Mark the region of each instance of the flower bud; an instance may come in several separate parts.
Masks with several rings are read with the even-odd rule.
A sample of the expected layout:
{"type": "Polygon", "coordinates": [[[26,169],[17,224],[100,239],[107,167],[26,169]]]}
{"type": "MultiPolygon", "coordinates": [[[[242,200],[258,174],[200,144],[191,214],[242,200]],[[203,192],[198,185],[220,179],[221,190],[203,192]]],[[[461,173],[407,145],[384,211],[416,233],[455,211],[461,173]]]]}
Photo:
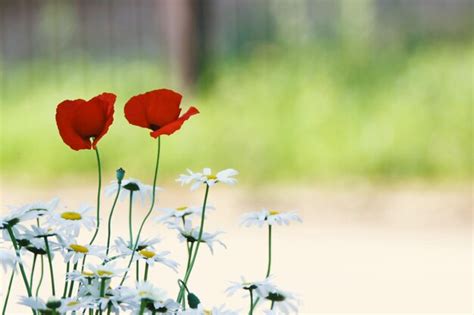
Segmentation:
{"type": "Polygon", "coordinates": [[[120,168],[116,170],[116,176],[118,183],[121,183],[125,175],[125,170],[122,168],[120,168]]]}
{"type": "Polygon", "coordinates": [[[194,294],[193,293],[189,293],[187,296],[188,303],[189,307],[193,309],[197,309],[200,302],[199,298],[194,294]]]}

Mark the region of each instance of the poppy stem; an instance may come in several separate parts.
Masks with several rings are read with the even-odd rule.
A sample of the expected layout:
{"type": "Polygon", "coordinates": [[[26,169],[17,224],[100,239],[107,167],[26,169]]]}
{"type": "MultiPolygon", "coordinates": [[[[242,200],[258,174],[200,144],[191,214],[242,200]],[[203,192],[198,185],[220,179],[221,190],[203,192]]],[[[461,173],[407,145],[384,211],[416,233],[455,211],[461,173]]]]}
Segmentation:
{"type": "MultiPolygon", "coordinates": [[[[98,167],[98,188],[97,192],[96,219],[96,229],[92,238],[89,244],[90,245],[92,245],[96,238],[97,237],[100,226],[100,203],[101,193],[102,175],[101,162],[98,148],[96,147],[94,150],[96,154],[96,158],[98,167]]],[[[84,262],[85,264],[85,258],[84,260],[83,264],[84,262]]]]}
{"type": "Polygon", "coordinates": [[[108,256],[109,251],[110,247],[111,229],[111,225],[113,213],[119,196],[121,188],[121,181],[118,182],[118,187],[116,195],[111,209],[110,212],[108,220],[108,226],[107,243],[106,256],[108,256]]]}
{"type": "Polygon", "coordinates": [[[139,243],[140,236],[145,223],[151,214],[155,203],[156,189],[156,184],[159,166],[160,157],[161,143],[160,137],[158,137],[157,142],[157,154],[155,166],[153,183],[151,203],[150,207],[146,215],[142,221],[140,226],[138,232],[136,239],[134,243],[133,250],[127,267],[127,271],[125,272],[121,281],[119,285],[123,285],[128,273],[128,271],[133,261],[134,256],[139,243]]]}

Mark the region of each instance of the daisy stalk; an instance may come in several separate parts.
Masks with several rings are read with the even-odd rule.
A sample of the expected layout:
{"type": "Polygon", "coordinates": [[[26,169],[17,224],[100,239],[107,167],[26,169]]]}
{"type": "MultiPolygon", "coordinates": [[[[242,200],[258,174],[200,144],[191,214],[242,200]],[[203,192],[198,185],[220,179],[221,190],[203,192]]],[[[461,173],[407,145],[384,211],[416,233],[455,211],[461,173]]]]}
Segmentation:
{"type": "MultiPolygon", "coordinates": [[[[21,274],[27,291],[28,297],[32,297],[31,289],[28,282],[25,270],[23,264],[21,260],[20,251],[17,241],[12,228],[10,224],[6,224],[6,228],[9,235],[15,250],[16,255],[18,259],[18,262],[21,274]]],[[[32,310],[34,315],[36,315],[36,311],[32,310]]]]}
{"type": "Polygon", "coordinates": [[[128,216],[129,222],[129,234],[131,247],[133,247],[133,236],[132,221],[132,217],[133,199],[133,190],[130,190],[129,201],[129,218],[128,216]]]}
{"type": "Polygon", "coordinates": [[[12,271],[9,282],[4,304],[2,311],[2,315],[4,315],[6,314],[6,310],[9,299],[10,294],[13,281],[15,273],[15,269],[12,269],[12,271]]]}
{"type": "Polygon", "coordinates": [[[123,285],[134,257],[140,238],[141,233],[145,223],[151,214],[155,203],[156,189],[156,184],[159,166],[161,146],[161,137],[157,137],[157,150],[155,167],[154,174],[152,189],[151,205],[146,215],[142,221],[137,234],[136,239],[133,245],[133,250],[126,270],[120,283],[120,285],[123,285]]]}
{"type": "MultiPolygon", "coordinates": [[[[200,245],[204,228],[205,217],[205,213],[208,196],[210,186],[207,183],[205,193],[203,205],[201,213],[201,220],[199,233],[195,250],[192,256],[191,260],[185,273],[185,276],[183,282],[184,286],[186,286],[188,282],[190,276],[194,265],[196,260],[197,255],[200,245]]],[[[184,290],[181,286],[177,300],[178,305],[179,304],[183,298],[184,294],[184,290]]],[[[192,252],[192,248],[191,251],[189,252],[192,252]]]]}
{"type": "Polygon", "coordinates": [[[44,259],[42,254],[41,256],[41,262],[40,275],[40,279],[38,280],[38,284],[35,292],[35,296],[38,296],[39,291],[43,280],[44,274],[44,259]]]}
{"type": "Polygon", "coordinates": [[[52,295],[55,296],[55,283],[53,267],[52,263],[52,259],[49,245],[48,236],[43,236],[45,243],[47,254],[50,272],[51,281],[52,289],[52,295]]]}

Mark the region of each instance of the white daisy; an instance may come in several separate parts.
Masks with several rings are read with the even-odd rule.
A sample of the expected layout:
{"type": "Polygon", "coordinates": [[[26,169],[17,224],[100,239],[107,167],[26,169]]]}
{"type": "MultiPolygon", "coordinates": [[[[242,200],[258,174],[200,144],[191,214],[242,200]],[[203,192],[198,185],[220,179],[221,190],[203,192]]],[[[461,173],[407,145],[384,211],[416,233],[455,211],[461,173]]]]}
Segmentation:
{"type": "Polygon", "coordinates": [[[34,310],[39,311],[44,311],[42,312],[48,311],[48,309],[44,300],[38,297],[31,297],[21,296],[19,300],[19,304],[24,305],[34,310]]]}
{"type": "MultiPolygon", "coordinates": [[[[134,246],[131,244],[130,240],[126,241],[121,237],[118,237],[115,241],[115,248],[119,255],[119,257],[124,257],[129,256],[132,254],[134,246]]],[[[145,249],[150,250],[154,250],[154,245],[160,242],[161,240],[157,237],[149,239],[140,239],[138,245],[136,249],[136,251],[144,250],[145,249]]],[[[134,263],[138,258],[139,260],[139,255],[134,255],[134,263]]]]}
{"type": "Polygon", "coordinates": [[[243,215],[241,220],[241,224],[247,227],[255,225],[260,227],[264,225],[276,225],[274,224],[283,225],[283,224],[288,225],[292,221],[303,222],[299,216],[296,212],[292,211],[288,212],[281,212],[274,210],[263,209],[260,211],[247,213],[243,215]]]}
{"type": "Polygon", "coordinates": [[[117,314],[121,311],[126,311],[131,314],[134,311],[138,309],[140,305],[139,300],[137,296],[137,292],[135,288],[130,288],[125,286],[121,286],[117,288],[110,291],[111,296],[110,297],[110,302],[112,305],[112,312],[117,314]]]}
{"type": "MultiPolygon", "coordinates": [[[[192,243],[197,241],[199,238],[199,227],[192,227],[192,221],[186,218],[185,222],[184,227],[177,223],[168,223],[168,228],[175,229],[179,232],[178,237],[180,241],[187,241],[192,243]]],[[[206,244],[209,248],[212,254],[213,252],[213,246],[215,242],[226,248],[225,244],[221,241],[216,238],[224,232],[219,232],[212,233],[203,232],[201,236],[201,242],[206,244]]]]}
{"type": "MultiPolygon", "coordinates": [[[[162,222],[171,219],[181,219],[189,215],[198,215],[200,216],[202,212],[202,206],[180,206],[182,207],[172,208],[162,208],[157,210],[164,212],[164,214],[156,218],[156,221],[160,221],[162,222]]],[[[216,209],[212,206],[208,205],[207,207],[206,205],[206,211],[216,209]]]]}
{"type": "Polygon", "coordinates": [[[101,278],[109,278],[118,277],[122,275],[127,269],[123,268],[116,268],[115,266],[115,262],[113,261],[105,264],[104,265],[100,264],[94,265],[96,264],[87,264],[87,267],[96,277],[101,278]]]}
{"type": "Polygon", "coordinates": [[[265,298],[271,292],[277,288],[271,283],[270,278],[267,278],[262,281],[247,282],[244,278],[245,277],[241,277],[241,282],[230,282],[233,284],[225,290],[229,296],[234,294],[240,290],[244,290],[248,291],[251,290],[255,292],[259,296],[265,298]]]}
{"type": "Polygon", "coordinates": [[[140,281],[136,283],[136,288],[138,297],[140,300],[144,300],[144,299],[155,302],[156,301],[162,301],[166,299],[166,292],[160,288],[156,287],[150,282],[142,281],[140,281]]]}
{"type": "Polygon", "coordinates": [[[169,251],[157,252],[154,251],[149,249],[143,249],[139,251],[138,250],[139,257],[145,260],[145,261],[148,265],[153,266],[155,262],[156,263],[160,263],[165,265],[177,272],[178,263],[170,259],[166,258],[166,256],[170,253],[169,251]]]}
{"type": "Polygon", "coordinates": [[[0,250],[0,263],[3,268],[5,274],[6,272],[7,274],[8,270],[13,270],[16,268],[16,264],[21,261],[20,260],[17,256],[13,250],[1,249],[0,250]]]}
{"type": "Polygon", "coordinates": [[[226,169],[221,171],[214,175],[213,176],[212,172],[210,168],[204,168],[202,173],[195,173],[188,169],[188,174],[181,174],[176,181],[180,182],[182,186],[186,184],[192,184],[191,189],[192,191],[198,188],[201,184],[205,184],[209,186],[212,186],[219,182],[221,182],[230,185],[236,184],[237,180],[232,177],[238,175],[238,171],[231,169],[226,169]]]}
{"type": "Polygon", "coordinates": [[[76,312],[80,312],[78,311],[84,310],[88,307],[91,301],[88,298],[84,297],[81,298],[77,297],[72,297],[68,298],[63,298],[61,301],[61,307],[58,309],[59,313],[76,312]]]}
{"type": "Polygon", "coordinates": [[[19,302],[19,304],[27,306],[34,310],[39,311],[42,315],[43,313],[48,314],[50,314],[52,310],[57,310],[60,308],[61,304],[61,300],[55,297],[50,297],[46,302],[42,299],[38,297],[31,297],[21,296],[19,302]]]}
{"type": "Polygon", "coordinates": [[[62,231],[66,234],[70,236],[78,236],[81,227],[84,227],[89,230],[96,228],[96,217],[93,215],[89,215],[89,212],[93,210],[93,208],[88,206],[81,206],[80,208],[74,211],[70,211],[54,212],[51,217],[49,224],[49,226],[56,226],[62,231]]]}
{"type": "Polygon", "coordinates": [[[53,212],[56,208],[59,203],[59,198],[56,197],[47,202],[39,202],[31,203],[25,206],[26,207],[28,208],[27,212],[31,212],[35,213],[36,216],[40,217],[53,212]]]}
{"type": "Polygon", "coordinates": [[[62,241],[64,251],[61,252],[64,258],[64,263],[70,262],[74,263],[74,264],[83,259],[85,255],[98,257],[103,260],[106,257],[105,252],[105,247],[103,246],[90,245],[88,244],[81,245],[71,238],[67,238],[62,241]]]}
{"type": "Polygon", "coordinates": [[[238,311],[230,310],[225,308],[225,305],[221,305],[220,307],[214,307],[211,309],[207,309],[202,306],[202,304],[199,304],[197,308],[195,309],[188,308],[188,309],[180,311],[176,314],[183,315],[238,315],[239,313],[238,311]]]}
{"type": "Polygon", "coordinates": [[[165,299],[167,300],[158,301],[154,301],[153,305],[158,314],[165,315],[175,315],[178,311],[180,309],[180,305],[177,303],[172,299],[165,299]]]}
{"type": "Polygon", "coordinates": [[[299,302],[294,294],[286,291],[283,291],[277,288],[273,288],[264,299],[271,301],[273,305],[272,310],[281,312],[281,314],[289,314],[294,313],[294,314],[298,313],[298,308],[299,302]]]}
{"type": "Polygon", "coordinates": [[[19,235],[19,229],[22,227],[18,224],[21,222],[36,218],[39,214],[35,212],[29,212],[28,205],[20,207],[9,207],[10,211],[5,215],[0,217],[0,230],[2,230],[2,236],[5,241],[11,241],[10,237],[10,233],[9,233],[7,228],[10,227],[12,231],[15,236],[19,235]]]}
{"type": "MultiPolygon", "coordinates": [[[[121,201],[128,199],[131,192],[133,192],[133,197],[139,196],[142,204],[143,204],[147,201],[151,201],[153,186],[144,184],[138,180],[130,178],[122,181],[121,189],[119,197],[121,201]]],[[[109,197],[115,196],[117,192],[118,188],[118,184],[116,180],[113,180],[109,185],[105,187],[105,195],[109,197]]],[[[158,187],[154,187],[157,191],[161,191],[162,189],[158,187]]],[[[133,198],[134,203],[139,198],[133,198]]]]}

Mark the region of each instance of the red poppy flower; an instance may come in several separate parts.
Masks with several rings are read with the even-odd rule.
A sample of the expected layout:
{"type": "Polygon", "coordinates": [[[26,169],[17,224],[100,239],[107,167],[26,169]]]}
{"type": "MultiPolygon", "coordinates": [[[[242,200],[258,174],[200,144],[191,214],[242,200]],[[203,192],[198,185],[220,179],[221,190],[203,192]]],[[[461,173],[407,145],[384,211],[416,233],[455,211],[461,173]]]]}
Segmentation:
{"type": "Polygon", "coordinates": [[[56,122],[63,141],[74,150],[89,149],[95,149],[98,142],[107,132],[113,121],[114,105],[116,99],[116,95],[109,93],[103,93],[87,101],[82,99],[72,100],[65,100],[58,105],[56,111],[56,122]]]}
{"type": "Polygon", "coordinates": [[[200,113],[195,107],[190,107],[186,113],[179,117],[181,110],[180,106],[182,95],[169,89],[159,89],[142,94],[134,96],[127,102],[124,109],[126,118],[130,124],[149,129],[151,129],[150,135],[155,138],[164,135],[170,135],[181,128],[182,124],[193,115],[200,113]]]}

